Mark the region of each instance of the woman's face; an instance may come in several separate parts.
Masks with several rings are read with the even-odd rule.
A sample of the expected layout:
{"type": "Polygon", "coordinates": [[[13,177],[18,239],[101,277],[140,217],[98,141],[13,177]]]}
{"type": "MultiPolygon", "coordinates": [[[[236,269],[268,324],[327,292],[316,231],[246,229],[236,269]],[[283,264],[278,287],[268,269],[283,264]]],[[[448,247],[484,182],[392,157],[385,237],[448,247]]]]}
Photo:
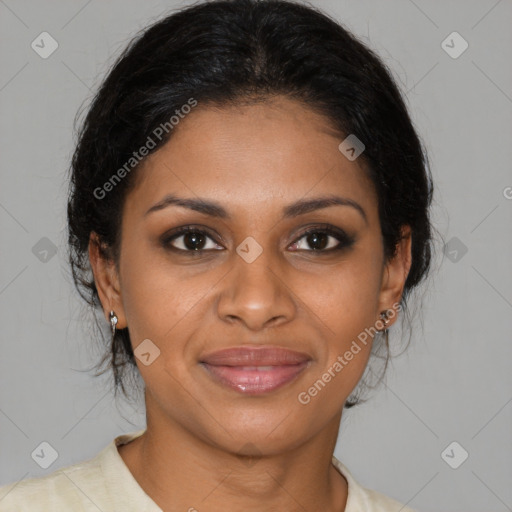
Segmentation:
{"type": "Polygon", "coordinates": [[[395,259],[385,265],[375,192],[358,159],[351,161],[337,148],[343,140],[328,128],[325,119],[292,100],[281,98],[264,104],[216,109],[199,105],[175,127],[171,141],[147,158],[138,172],[137,186],[128,194],[123,211],[119,275],[96,259],[93,250],[90,254],[105,313],[113,308],[119,319],[118,328],[128,327],[140,372],[145,382],[148,422],[163,427],[177,424],[216,447],[237,452],[248,442],[263,454],[291,448],[330,430],[336,431],[343,405],[363,373],[371,348],[371,336],[362,344],[361,333],[377,324],[379,313],[399,301],[408,270],[410,245],[404,241],[395,259]],[[195,209],[164,200],[169,196],[194,202],[215,203],[215,207],[195,209]],[[340,197],[342,203],[316,208],[313,200],[340,197]],[[172,236],[183,226],[190,226],[191,232],[172,236]]]}

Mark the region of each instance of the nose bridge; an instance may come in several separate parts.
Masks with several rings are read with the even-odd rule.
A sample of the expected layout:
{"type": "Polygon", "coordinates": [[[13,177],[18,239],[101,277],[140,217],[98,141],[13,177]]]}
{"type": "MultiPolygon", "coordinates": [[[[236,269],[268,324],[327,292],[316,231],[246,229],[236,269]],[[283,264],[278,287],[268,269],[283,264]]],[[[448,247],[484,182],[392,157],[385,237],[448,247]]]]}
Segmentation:
{"type": "Polygon", "coordinates": [[[285,282],[285,275],[282,271],[277,252],[262,246],[252,237],[247,237],[236,249],[233,254],[232,271],[228,275],[218,305],[218,315],[225,320],[237,319],[253,330],[264,327],[267,322],[278,318],[282,321],[288,320],[293,316],[295,309],[293,298],[285,282]]]}

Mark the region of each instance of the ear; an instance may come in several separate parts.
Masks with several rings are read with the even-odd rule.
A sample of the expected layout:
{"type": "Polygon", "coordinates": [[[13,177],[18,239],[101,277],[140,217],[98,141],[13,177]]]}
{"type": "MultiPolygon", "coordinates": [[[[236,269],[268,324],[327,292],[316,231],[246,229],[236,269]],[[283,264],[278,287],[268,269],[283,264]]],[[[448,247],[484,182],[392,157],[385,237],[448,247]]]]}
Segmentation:
{"type": "MultiPolygon", "coordinates": [[[[412,262],[411,250],[412,242],[412,235],[410,226],[404,225],[401,230],[401,238],[397,244],[395,256],[387,263],[383,271],[381,287],[379,298],[379,308],[378,313],[388,309],[392,309],[393,304],[399,303],[402,296],[404,287],[412,262]]],[[[398,316],[396,314],[391,317],[388,326],[392,325],[398,316]]]]}
{"type": "Polygon", "coordinates": [[[118,318],[117,328],[120,329],[126,327],[126,319],[121,297],[120,282],[114,261],[106,256],[105,250],[100,247],[99,237],[95,232],[91,232],[88,250],[90,263],[92,269],[97,290],[103,309],[106,320],[110,325],[110,319],[109,314],[112,309],[118,318]]]}

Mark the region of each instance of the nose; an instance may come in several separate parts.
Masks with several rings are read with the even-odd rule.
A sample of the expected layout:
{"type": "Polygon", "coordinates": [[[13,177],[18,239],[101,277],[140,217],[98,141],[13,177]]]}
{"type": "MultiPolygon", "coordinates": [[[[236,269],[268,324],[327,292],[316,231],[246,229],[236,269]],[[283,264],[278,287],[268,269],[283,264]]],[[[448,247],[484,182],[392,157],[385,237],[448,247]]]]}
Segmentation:
{"type": "Polygon", "coordinates": [[[293,318],[297,310],[292,291],[286,281],[286,273],[275,257],[271,256],[271,251],[265,249],[254,261],[248,262],[236,253],[233,254],[233,267],[224,280],[217,304],[217,311],[220,318],[225,322],[242,324],[248,329],[255,331],[288,322],[293,318]]]}

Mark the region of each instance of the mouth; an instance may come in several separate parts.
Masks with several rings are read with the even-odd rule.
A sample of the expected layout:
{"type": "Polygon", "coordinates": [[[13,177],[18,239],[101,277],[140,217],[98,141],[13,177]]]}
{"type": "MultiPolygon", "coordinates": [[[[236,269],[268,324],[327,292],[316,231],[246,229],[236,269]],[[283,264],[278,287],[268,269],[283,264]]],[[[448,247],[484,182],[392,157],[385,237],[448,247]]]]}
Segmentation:
{"type": "Polygon", "coordinates": [[[296,379],[311,364],[311,357],[305,354],[278,347],[251,347],[243,346],[224,350],[212,353],[202,358],[200,363],[212,379],[224,386],[244,394],[261,394],[273,391],[296,379]]]}

